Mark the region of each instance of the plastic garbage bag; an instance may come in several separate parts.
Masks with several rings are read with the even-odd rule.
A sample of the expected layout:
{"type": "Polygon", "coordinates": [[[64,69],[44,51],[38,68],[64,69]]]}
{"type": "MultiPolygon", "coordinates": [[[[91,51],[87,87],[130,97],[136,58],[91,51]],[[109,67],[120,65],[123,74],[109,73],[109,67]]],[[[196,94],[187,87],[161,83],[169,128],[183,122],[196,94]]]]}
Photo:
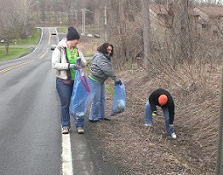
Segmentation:
{"type": "Polygon", "coordinates": [[[80,69],[76,71],[76,75],[75,76],[73,89],[72,93],[70,106],[69,110],[71,115],[73,116],[80,117],[85,115],[87,111],[88,107],[89,104],[92,98],[91,97],[90,88],[89,86],[84,72],[83,69],[80,69]]]}
{"type": "Polygon", "coordinates": [[[115,84],[114,96],[112,105],[111,116],[113,116],[119,113],[121,113],[125,111],[126,105],[126,96],[125,87],[123,83],[121,84],[123,85],[115,84]]]}

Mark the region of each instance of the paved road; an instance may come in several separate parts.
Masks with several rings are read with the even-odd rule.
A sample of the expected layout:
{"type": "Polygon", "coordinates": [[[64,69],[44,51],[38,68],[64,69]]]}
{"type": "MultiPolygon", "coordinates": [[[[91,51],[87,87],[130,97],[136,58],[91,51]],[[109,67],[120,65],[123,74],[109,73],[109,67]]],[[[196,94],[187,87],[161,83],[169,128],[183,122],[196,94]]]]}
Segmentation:
{"type": "MultiPolygon", "coordinates": [[[[35,50],[30,54],[22,58],[8,61],[0,62],[0,150],[0,175],[57,175],[62,174],[62,161],[61,156],[63,148],[62,149],[60,122],[60,105],[55,86],[55,72],[51,67],[51,58],[52,52],[50,49],[50,45],[58,42],[58,37],[50,34],[55,28],[44,28],[41,39],[35,50]]],[[[70,136],[72,157],[71,164],[73,168],[72,174],[83,175],[102,175],[117,174],[118,169],[113,164],[108,162],[104,163],[100,156],[101,152],[97,148],[97,143],[91,135],[92,128],[89,128],[88,122],[86,125],[86,134],[82,135],[78,135],[73,127],[70,136]]]]}
{"type": "Polygon", "coordinates": [[[54,72],[51,68],[50,59],[52,53],[49,48],[51,42],[55,42],[53,38],[52,39],[49,31],[53,29],[44,28],[42,38],[36,50],[23,58],[0,63],[0,144],[0,175],[10,175],[39,174],[44,175],[49,174],[60,174],[61,168],[61,142],[60,127],[59,129],[60,121],[58,112],[59,108],[57,97],[56,99],[54,72]]]}

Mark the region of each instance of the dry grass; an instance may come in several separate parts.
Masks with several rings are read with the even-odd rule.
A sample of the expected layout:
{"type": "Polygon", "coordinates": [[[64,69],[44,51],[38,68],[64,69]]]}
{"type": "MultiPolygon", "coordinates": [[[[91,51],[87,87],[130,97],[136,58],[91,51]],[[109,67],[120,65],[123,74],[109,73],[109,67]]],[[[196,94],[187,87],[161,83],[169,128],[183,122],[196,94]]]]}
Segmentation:
{"type": "Polygon", "coordinates": [[[93,40],[89,40],[86,42],[82,42],[78,44],[78,46],[81,50],[85,56],[91,56],[97,51],[97,47],[102,44],[102,41],[97,39],[91,39],[93,40]]]}
{"type": "MultiPolygon", "coordinates": [[[[148,76],[146,72],[142,69],[130,70],[120,72],[120,76],[125,83],[127,94],[127,107],[126,112],[118,116],[114,117],[110,123],[98,123],[95,128],[95,133],[100,140],[101,146],[104,151],[104,159],[115,160],[126,167],[125,172],[119,174],[126,174],[137,175],[146,174],[151,175],[155,174],[170,175],[209,175],[214,174],[215,168],[217,144],[218,116],[219,105],[218,103],[220,71],[215,64],[216,69],[211,73],[211,79],[208,84],[205,91],[202,85],[200,74],[196,73],[196,65],[191,67],[193,74],[188,73],[181,68],[179,71],[168,71],[156,77],[152,76],[148,76]],[[177,140],[172,140],[165,135],[163,118],[160,110],[158,111],[160,115],[154,119],[154,129],[144,127],[144,107],[150,93],[155,89],[160,87],[168,89],[174,97],[176,106],[175,127],[178,138],[177,140]],[[191,81],[191,75],[193,75],[193,81],[191,81]]],[[[110,114],[111,97],[107,97],[107,114],[110,114]]]]}

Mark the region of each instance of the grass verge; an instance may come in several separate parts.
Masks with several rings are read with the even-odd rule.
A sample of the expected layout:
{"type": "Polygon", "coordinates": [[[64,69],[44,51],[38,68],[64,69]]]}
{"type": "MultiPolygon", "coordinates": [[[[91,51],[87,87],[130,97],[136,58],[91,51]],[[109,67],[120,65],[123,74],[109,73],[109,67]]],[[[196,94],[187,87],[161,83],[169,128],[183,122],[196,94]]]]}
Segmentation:
{"type": "Polygon", "coordinates": [[[68,28],[67,30],[68,27],[58,27],[58,32],[61,33],[67,33],[68,28]]]}
{"type": "MultiPolygon", "coordinates": [[[[37,28],[35,28],[31,37],[26,38],[28,39],[23,39],[17,40],[17,42],[16,43],[12,43],[10,44],[9,48],[9,52],[7,55],[6,52],[5,47],[0,48],[0,61],[7,60],[20,57],[28,53],[30,50],[29,46],[32,45],[36,45],[38,42],[40,38],[41,34],[41,29],[37,28]],[[22,46],[26,46],[28,48],[19,48],[22,46]],[[11,47],[10,46],[13,46],[13,48],[11,47]]],[[[4,46],[4,43],[1,43],[0,46],[4,46]]]]}
{"type": "Polygon", "coordinates": [[[31,36],[26,39],[22,39],[18,40],[16,44],[15,44],[16,46],[23,45],[27,45],[25,46],[30,45],[36,45],[38,42],[40,38],[41,34],[41,29],[37,28],[35,28],[33,32],[32,36],[31,36]]]}
{"type": "Polygon", "coordinates": [[[10,59],[17,58],[29,52],[30,49],[28,48],[9,48],[9,52],[7,55],[5,50],[4,48],[0,48],[0,61],[8,60],[10,59]]]}
{"type": "MultiPolygon", "coordinates": [[[[41,33],[41,29],[37,28],[35,28],[33,32],[32,36],[29,37],[25,39],[19,39],[15,42],[10,43],[10,46],[19,46],[17,47],[22,46],[36,45],[38,42],[40,38],[41,33]]],[[[5,46],[5,44],[4,43],[0,43],[0,46],[5,46]]]]}

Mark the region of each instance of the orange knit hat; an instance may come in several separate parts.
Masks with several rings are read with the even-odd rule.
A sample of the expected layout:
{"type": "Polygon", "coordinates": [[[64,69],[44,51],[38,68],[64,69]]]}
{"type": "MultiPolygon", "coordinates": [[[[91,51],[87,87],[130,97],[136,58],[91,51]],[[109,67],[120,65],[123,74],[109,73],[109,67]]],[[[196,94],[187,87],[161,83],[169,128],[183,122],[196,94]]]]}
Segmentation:
{"type": "Polygon", "coordinates": [[[165,95],[163,94],[159,96],[158,101],[161,106],[165,105],[167,103],[168,99],[169,98],[165,95]]]}

